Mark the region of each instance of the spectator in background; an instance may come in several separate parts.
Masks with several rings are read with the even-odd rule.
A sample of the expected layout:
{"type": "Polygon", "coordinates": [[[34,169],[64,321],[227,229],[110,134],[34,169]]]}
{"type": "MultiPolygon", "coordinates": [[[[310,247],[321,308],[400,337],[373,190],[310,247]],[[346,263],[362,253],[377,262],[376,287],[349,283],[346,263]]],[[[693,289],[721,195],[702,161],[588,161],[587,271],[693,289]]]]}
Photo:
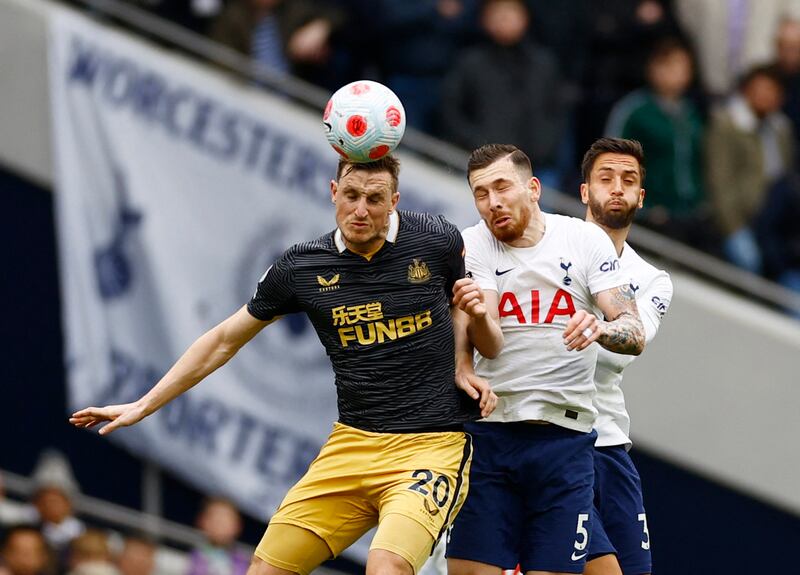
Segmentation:
{"type": "Polygon", "coordinates": [[[800,20],[787,20],[783,20],[778,30],[776,40],[776,64],[783,77],[785,89],[785,97],[783,110],[792,123],[795,135],[800,134],[800,20]]]}
{"type": "Polygon", "coordinates": [[[444,82],[441,114],[444,136],[467,149],[475,149],[487,142],[501,141],[510,143],[520,148],[535,162],[537,176],[545,186],[558,186],[560,182],[556,169],[558,146],[563,134],[566,109],[561,94],[562,81],[555,56],[548,50],[531,42],[527,36],[530,16],[523,0],[484,0],[481,13],[481,23],[488,41],[467,50],[458,60],[444,82]]]}
{"type": "Polygon", "coordinates": [[[700,111],[687,94],[693,78],[693,61],[688,47],[678,39],[669,38],[658,42],[650,55],[646,67],[647,86],[631,93],[617,103],[612,110],[606,129],[607,136],[638,140],[647,154],[647,209],[642,211],[643,221],[676,239],[698,245],[697,228],[708,228],[708,214],[703,208],[702,143],[703,127],[700,111]]]}
{"type": "MultiPolygon", "coordinates": [[[[767,277],[800,294],[800,225],[800,179],[796,173],[772,186],[763,208],[755,231],[762,251],[764,263],[764,273],[767,277]]],[[[795,310],[793,314],[800,320],[800,312],[795,310]]]]}
{"type": "Polygon", "coordinates": [[[68,557],[69,575],[121,575],[113,563],[106,534],[95,529],[89,529],[71,541],[69,546],[68,557]]]}
{"type": "Polygon", "coordinates": [[[205,502],[197,519],[197,525],[207,539],[207,543],[191,552],[190,565],[187,575],[245,575],[250,562],[250,556],[234,547],[242,528],[241,517],[237,508],[228,500],[221,498],[210,498],[205,502]]]}
{"type": "MultiPolygon", "coordinates": [[[[603,132],[608,114],[615,103],[631,91],[641,87],[644,83],[643,73],[646,56],[657,41],[666,36],[677,36],[679,32],[667,0],[605,0],[601,2],[592,1],[589,8],[588,49],[588,60],[581,88],[582,98],[576,114],[577,150],[586,150],[603,132]]],[[[574,164],[580,164],[577,157],[574,164]]]]}
{"type": "Polygon", "coordinates": [[[373,3],[375,19],[380,36],[381,64],[384,82],[396,93],[403,103],[409,125],[429,133],[439,133],[440,128],[437,116],[440,109],[442,79],[450,68],[460,48],[477,35],[477,0],[416,0],[412,1],[378,0],[373,3]]]}
{"type": "Polygon", "coordinates": [[[39,530],[34,527],[25,525],[17,525],[8,529],[0,542],[0,564],[4,564],[6,568],[13,575],[49,575],[51,571],[51,560],[50,551],[44,538],[39,530]]]}
{"type": "Polygon", "coordinates": [[[552,51],[558,62],[558,70],[563,79],[559,97],[565,110],[564,127],[562,131],[559,153],[559,175],[563,178],[562,186],[566,188],[578,183],[579,170],[576,169],[577,150],[576,129],[576,112],[582,96],[582,87],[590,59],[588,48],[593,0],[526,0],[529,11],[532,16],[530,34],[539,44],[552,51]]]}
{"type": "Polygon", "coordinates": [[[131,536],[126,537],[122,549],[117,558],[117,567],[122,575],[153,575],[156,562],[156,544],[151,540],[143,536],[131,536]]]}
{"type": "Polygon", "coordinates": [[[785,17],[800,17],[800,0],[675,0],[676,17],[691,40],[697,53],[702,82],[706,92],[715,98],[723,97],[732,90],[738,78],[748,69],[771,62],[775,54],[774,39],[781,19],[785,17]]]}
{"type": "Polygon", "coordinates": [[[345,23],[345,14],[334,6],[315,0],[232,0],[212,27],[212,38],[250,57],[276,73],[290,73],[311,82],[323,85],[331,72],[327,67],[333,54],[333,36],[345,23]]]}
{"type": "Polygon", "coordinates": [[[224,4],[223,0],[126,0],[130,3],[137,5],[148,10],[161,17],[172,21],[199,34],[206,34],[213,20],[221,11],[224,4]]]}
{"type": "Polygon", "coordinates": [[[59,557],[63,556],[71,540],[83,533],[85,525],[73,515],[73,500],[79,490],[70,465],[62,453],[50,450],[42,454],[32,475],[35,488],[32,500],[43,535],[50,546],[55,550],[59,557]]]}
{"type": "Polygon", "coordinates": [[[28,506],[20,502],[13,501],[6,498],[2,473],[0,473],[0,530],[2,526],[28,522],[33,519],[28,506]]]}
{"type": "Polygon", "coordinates": [[[550,49],[558,59],[559,69],[570,89],[573,98],[577,96],[578,87],[585,73],[590,58],[587,50],[588,32],[590,26],[591,4],[593,0],[560,0],[556,2],[549,0],[526,0],[527,9],[533,16],[530,26],[532,35],[538,43],[550,49]]]}
{"type": "Polygon", "coordinates": [[[714,214],[723,235],[723,250],[727,258],[736,265],[754,273],[763,272],[763,258],[755,234],[755,227],[766,198],[773,187],[780,185],[791,171],[794,163],[794,136],[789,120],[781,111],[784,92],[780,74],[775,67],[761,66],[751,70],[742,78],[738,91],[725,103],[713,111],[707,133],[706,147],[708,184],[714,214]]]}

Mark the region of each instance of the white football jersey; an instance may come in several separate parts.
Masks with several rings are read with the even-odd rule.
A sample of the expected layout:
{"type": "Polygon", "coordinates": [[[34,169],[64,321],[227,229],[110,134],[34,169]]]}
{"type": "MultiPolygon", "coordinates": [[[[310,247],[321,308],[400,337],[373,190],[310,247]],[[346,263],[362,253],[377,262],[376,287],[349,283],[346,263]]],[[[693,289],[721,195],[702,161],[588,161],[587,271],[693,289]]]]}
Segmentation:
{"type": "Polygon", "coordinates": [[[576,218],[545,213],[545,233],[535,246],[523,248],[512,247],[496,239],[483,221],[463,231],[466,253],[466,270],[482,289],[496,291],[499,299],[500,324],[504,335],[504,347],[497,359],[491,360],[476,353],[476,373],[489,381],[499,398],[498,407],[486,420],[503,422],[542,420],[583,432],[591,432],[596,414],[593,404],[595,370],[598,346],[594,345],[580,352],[568,351],[563,341],[563,332],[570,316],[580,309],[599,315],[593,295],[628,283],[611,240],[599,226],[576,218]]]}
{"type": "MultiPolygon", "coordinates": [[[[595,428],[599,434],[596,443],[597,447],[624,445],[629,450],[632,443],[629,437],[630,423],[621,386],[624,368],[632,363],[636,356],[618,354],[600,347],[598,354],[598,361],[595,373],[596,392],[594,405],[598,412],[595,428]]],[[[672,283],[667,272],[656,268],[641,258],[626,242],[620,259],[624,276],[630,279],[631,288],[635,293],[639,314],[645,329],[646,340],[648,343],[655,337],[663,317],[669,307],[673,291],[672,283]]]]}

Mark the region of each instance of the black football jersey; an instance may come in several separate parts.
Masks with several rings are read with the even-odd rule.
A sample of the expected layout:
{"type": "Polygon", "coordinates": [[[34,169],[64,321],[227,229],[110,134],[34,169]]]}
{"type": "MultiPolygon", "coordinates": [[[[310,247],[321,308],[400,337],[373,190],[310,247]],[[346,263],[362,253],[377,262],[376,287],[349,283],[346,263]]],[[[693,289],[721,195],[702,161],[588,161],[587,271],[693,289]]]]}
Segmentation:
{"type": "Polygon", "coordinates": [[[414,432],[450,429],[479,417],[478,403],[456,388],[454,381],[454,337],[449,305],[453,283],[464,275],[463,242],[458,228],[440,216],[401,211],[392,215],[387,241],[369,260],[346,249],[339,231],[329,233],[316,240],[293,245],[269,268],[248,305],[249,312],[256,318],[266,321],[282,315],[301,311],[307,314],[331,360],[335,374],[340,422],[366,431],[383,432],[414,432]]]}

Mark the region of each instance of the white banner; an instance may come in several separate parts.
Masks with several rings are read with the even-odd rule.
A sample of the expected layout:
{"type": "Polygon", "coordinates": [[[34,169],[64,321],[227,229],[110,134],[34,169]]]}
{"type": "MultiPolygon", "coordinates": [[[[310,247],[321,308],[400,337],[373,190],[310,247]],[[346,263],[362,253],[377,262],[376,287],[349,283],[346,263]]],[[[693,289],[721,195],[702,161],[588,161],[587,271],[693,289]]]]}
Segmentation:
{"type": "MultiPolygon", "coordinates": [[[[134,401],[153,385],[194,339],[247,302],[264,270],[289,244],[321,235],[335,226],[328,188],[338,158],[324,138],[319,114],[307,112],[279,97],[270,96],[73,14],[58,10],[51,20],[50,68],[61,272],[70,408],[134,401]]],[[[253,516],[267,518],[318,451],[337,416],[332,372],[323,349],[306,317],[288,317],[267,328],[222,369],[136,427],[117,432],[111,438],[137,454],[152,459],[202,489],[229,496],[253,516]]],[[[477,219],[465,181],[402,155],[400,207],[442,213],[462,227],[477,219]]]]}

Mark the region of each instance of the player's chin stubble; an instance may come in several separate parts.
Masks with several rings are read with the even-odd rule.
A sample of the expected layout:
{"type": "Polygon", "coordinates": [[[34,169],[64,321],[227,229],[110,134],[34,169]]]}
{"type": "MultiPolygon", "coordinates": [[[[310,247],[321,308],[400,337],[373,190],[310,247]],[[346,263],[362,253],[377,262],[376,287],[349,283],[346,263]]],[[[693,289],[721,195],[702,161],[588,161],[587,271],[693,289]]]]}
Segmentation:
{"type": "Polygon", "coordinates": [[[633,220],[638,209],[639,208],[635,205],[626,211],[621,211],[613,212],[604,210],[603,206],[594,198],[590,195],[589,207],[595,222],[610,229],[621,229],[630,225],[633,220]]]}
{"type": "Polygon", "coordinates": [[[530,222],[531,214],[529,210],[522,210],[519,216],[519,219],[510,226],[506,226],[505,228],[497,228],[492,224],[490,228],[493,234],[499,241],[506,242],[510,242],[519,239],[524,233],[530,222]]]}

